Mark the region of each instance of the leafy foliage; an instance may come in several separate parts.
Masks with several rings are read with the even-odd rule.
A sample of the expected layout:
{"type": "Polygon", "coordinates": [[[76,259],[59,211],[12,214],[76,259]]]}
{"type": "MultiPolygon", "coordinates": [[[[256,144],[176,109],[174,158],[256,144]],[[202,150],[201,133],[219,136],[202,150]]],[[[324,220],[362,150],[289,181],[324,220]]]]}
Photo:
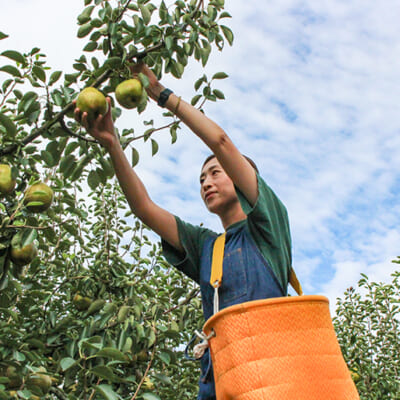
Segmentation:
{"type": "Polygon", "coordinates": [[[400,389],[400,363],[399,359],[400,347],[400,272],[394,272],[393,281],[389,284],[370,282],[367,276],[363,275],[359,282],[360,293],[351,287],[344,294],[344,299],[338,299],[336,316],[333,321],[343,353],[355,381],[362,400],[399,399],[400,389]]]}
{"type": "MultiPolygon", "coordinates": [[[[73,101],[82,87],[93,86],[110,96],[121,81],[130,77],[130,64],[142,59],[160,78],[165,73],[181,79],[191,57],[206,66],[213,48],[222,50],[226,42],[232,45],[233,33],[222,21],[231,16],[224,9],[224,0],[212,0],[206,6],[202,0],[160,2],[156,5],[148,0],[84,0],[84,7],[77,19],[77,36],[84,41],[82,55],[74,61],[70,72],[52,71],[39,47],[25,53],[15,50],[1,52],[0,74],[5,77],[0,87],[0,163],[10,165],[16,186],[12,193],[2,195],[0,206],[0,399],[16,398],[27,399],[129,399],[194,398],[197,391],[198,366],[183,359],[182,345],[187,342],[191,333],[202,324],[198,288],[190,281],[170,267],[161,256],[159,245],[150,243],[146,227],[140,224],[126,208],[124,197],[115,181],[113,168],[103,148],[90,137],[73,118],[73,101]],[[49,209],[39,212],[27,208],[24,199],[26,188],[43,181],[53,190],[54,198],[49,209]],[[10,259],[10,249],[17,241],[20,248],[34,244],[39,251],[28,266],[14,265],[10,259]]],[[[181,122],[169,112],[162,114],[167,122],[158,128],[152,121],[144,121],[143,134],[135,135],[132,129],[121,131],[120,138],[124,149],[132,151],[132,164],[139,162],[139,153],[131,144],[137,140],[148,140],[154,156],[159,148],[155,133],[167,129],[174,144],[181,122]]],[[[213,87],[215,81],[228,76],[218,71],[209,80],[205,74],[195,81],[193,102],[200,110],[206,102],[225,98],[221,91],[213,87]]],[[[113,104],[113,116],[116,120],[123,111],[113,104]]],[[[142,114],[147,104],[143,102],[136,111],[142,114]]],[[[0,40],[6,40],[7,34],[0,32],[0,40]]]]}

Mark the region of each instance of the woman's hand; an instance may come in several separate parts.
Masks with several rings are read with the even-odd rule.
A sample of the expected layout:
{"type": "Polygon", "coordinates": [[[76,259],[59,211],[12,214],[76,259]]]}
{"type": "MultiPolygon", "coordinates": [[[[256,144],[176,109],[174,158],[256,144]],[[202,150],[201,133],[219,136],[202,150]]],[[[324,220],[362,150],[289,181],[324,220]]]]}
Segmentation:
{"type": "Polygon", "coordinates": [[[150,98],[151,98],[155,101],[158,101],[159,96],[161,92],[165,89],[158,80],[156,76],[153,72],[147,65],[142,62],[138,62],[138,63],[130,67],[132,73],[134,77],[137,77],[139,73],[143,73],[147,77],[149,81],[149,85],[146,90],[150,98]]]}
{"type": "MultiPolygon", "coordinates": [[[[107,96],[108,110],[104,116],[100,114],[93,122],[89,124],[87,111],[82,113],[79,108],[75,108],[74,113],[75,118],[77,122],[81,123],[89,133],[92,136],[104,147],[109,151],[119,140],[115,134],[114,125],[111,114],[111,99],[107,96]]],[[[76,105],[76,101],[73,101],[74,105],[76,105]]]]}

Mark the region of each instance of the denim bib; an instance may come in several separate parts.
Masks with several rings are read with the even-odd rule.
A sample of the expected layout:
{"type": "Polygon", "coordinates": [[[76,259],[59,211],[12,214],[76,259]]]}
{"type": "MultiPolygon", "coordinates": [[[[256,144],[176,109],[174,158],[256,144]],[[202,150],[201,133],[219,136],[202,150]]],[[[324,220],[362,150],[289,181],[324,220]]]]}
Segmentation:
{"type": "MultiPolygon", "coordinates": [[[[246,224],[241,224],[227,229],[223,265],[223,272],[222,283],[219,289],[219,303],[220,309],[233,305],[249,301],[284,296],[284,292],[267,261],[263,257],[254,242],[246,224]]],[[[214,289],[210,284],[212,254],[215,237],[209,237],[205,241],[200,262],[200,287],[202,296],[203,312],[206,321],[213,315],[213,303],[214,289]]],[[[208,349],[201,360],[201,374],[198,400],[210,400],[215,399],[215,392],[210,355],[208,349]]]]}

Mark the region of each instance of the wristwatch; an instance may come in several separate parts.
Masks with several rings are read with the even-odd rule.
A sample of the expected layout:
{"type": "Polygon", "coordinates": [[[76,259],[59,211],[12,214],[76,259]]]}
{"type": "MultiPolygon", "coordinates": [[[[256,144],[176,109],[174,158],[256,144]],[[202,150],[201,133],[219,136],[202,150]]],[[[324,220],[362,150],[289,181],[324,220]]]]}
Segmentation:
{"type": "Polygon", "coordinates": [[[159,97],[158,100],[157,104],[162,107],[165,107],[165,105],[169,97],[173,92],[169,89],[166,88],[161,92],[159,97]]]}

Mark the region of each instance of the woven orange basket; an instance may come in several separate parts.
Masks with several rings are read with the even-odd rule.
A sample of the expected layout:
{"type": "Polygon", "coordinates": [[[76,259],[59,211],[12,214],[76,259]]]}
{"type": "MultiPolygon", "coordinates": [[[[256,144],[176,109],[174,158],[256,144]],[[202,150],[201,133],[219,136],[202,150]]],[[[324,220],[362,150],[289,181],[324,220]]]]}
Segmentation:
{"type": "Polygon", "coordinates": [[[325,296],[305,295],[296,297],[285,297],[247,302],[226,308],[213,315],[205,324],[203,330],[207,337],[213,330],[216,335],[209,339],[209,343],[213,365],[217,400],[359,400],[358,394],[342,355],[333,326],[329,310],[329,301],[325,296]]]}

